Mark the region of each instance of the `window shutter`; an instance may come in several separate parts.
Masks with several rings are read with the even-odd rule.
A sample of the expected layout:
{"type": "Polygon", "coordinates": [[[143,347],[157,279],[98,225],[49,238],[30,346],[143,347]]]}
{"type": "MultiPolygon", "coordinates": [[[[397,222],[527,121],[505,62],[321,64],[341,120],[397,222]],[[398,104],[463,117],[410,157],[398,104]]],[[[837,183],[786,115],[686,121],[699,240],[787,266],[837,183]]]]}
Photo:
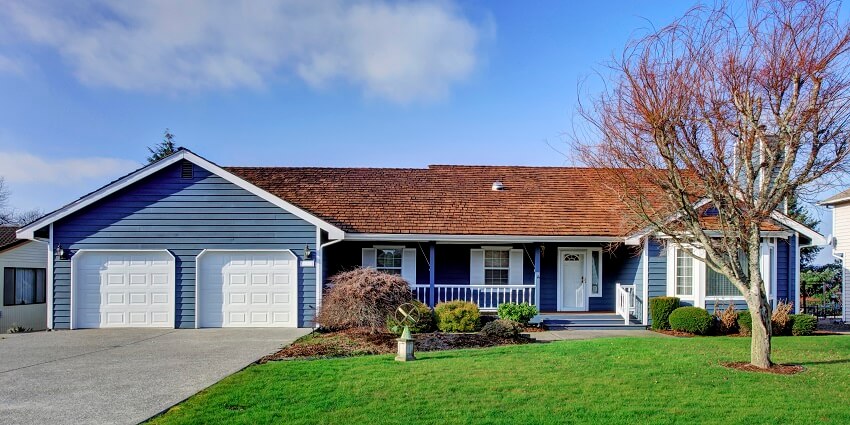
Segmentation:
{"type": "Polygon", "coordinates": [[[362,264],[361,262],[362,267],[367,267],[376,268],[376,264],[377,250],[374,248],[363,248],[362,251],[362,264]]]}
{"type": "Polygon", "coordinates": [[[509,285],[522,285],[524,280],[523,273],[523,249],[510,249],[510,260],[509,264],[510,268],[509,275],[509,285]]]}
{"type": "Polygon", "coordinates": [[[15,303],[14,288],[15,290],[15,268],[4,268],[4,291],[3,289],[4,296],[4,305],[14,305],[15,303]]]}
{"type": "Polygon", "coordinates": [[[415,248],[403,248],[402,267],[402,276],[411,286],[416,285],[416,263],[417,257],[415,248]]]}
{"type": "Polygon", "coordinates": [[[484,276],[484,249],[471,249],[470,254],[470,285],[483,285],[485,281],[484,276]]]}

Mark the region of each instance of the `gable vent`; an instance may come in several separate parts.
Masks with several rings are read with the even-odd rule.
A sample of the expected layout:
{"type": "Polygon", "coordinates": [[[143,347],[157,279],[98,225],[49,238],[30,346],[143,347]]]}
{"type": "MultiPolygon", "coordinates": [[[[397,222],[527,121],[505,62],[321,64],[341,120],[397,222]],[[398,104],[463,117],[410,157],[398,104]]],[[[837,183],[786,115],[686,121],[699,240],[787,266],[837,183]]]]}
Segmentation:
{"type": "Polygon", "coordinates": [[[181,174],[181,178],[184,179],[192,179],[193,177],[193,164],[190,162],[184,162],[183,164],[182,162],[181,174]]]}

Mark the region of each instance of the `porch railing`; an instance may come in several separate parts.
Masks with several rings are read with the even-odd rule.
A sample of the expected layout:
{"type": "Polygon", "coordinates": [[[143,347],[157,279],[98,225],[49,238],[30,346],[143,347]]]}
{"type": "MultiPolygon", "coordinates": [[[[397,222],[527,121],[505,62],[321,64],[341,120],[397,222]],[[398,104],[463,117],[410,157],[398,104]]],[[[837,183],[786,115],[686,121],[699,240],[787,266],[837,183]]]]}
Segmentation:
{"type": "MultiPolygon", "coordinates": [[[[536,289],[534,285],[434,285],[434,304],[443,302],[460,300],[475,303],[483,311],[495,311],[500,304],[510,302],[521,303],[525,302],[536,306],[536,289]]],[[[416,285],[411,288],[414,296],[418,301],[429,304],[430,285],[416,285]]]]}
{"type": "Polygon", "coordinates": [[[631,316],[635,313],[636,300],[636,289],[635,285],[623,285],[617,282],[616,287],[616,314],[624,318],[625,325],[630,325],[631,316]]]}

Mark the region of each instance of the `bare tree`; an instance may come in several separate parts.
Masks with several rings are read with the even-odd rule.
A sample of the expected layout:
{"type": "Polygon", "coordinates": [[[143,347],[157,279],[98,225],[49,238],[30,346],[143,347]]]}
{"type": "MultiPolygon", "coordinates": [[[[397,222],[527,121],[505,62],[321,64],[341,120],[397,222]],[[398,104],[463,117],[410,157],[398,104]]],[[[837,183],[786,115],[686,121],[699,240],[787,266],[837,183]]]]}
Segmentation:
{"type": "Polygon", "coordinates": [[[771,216],[789,197],[809,192],[846,168],[850,112],[848,54],[850,27],[839,16],[840,3],[826,0],[754,2],[738,13],[725,2],[710,8],[694,8],[675,23],[633,41],[611,65],[611,84],[589,103],[579,108],[595,142],[574,142],[582,161],[606,171],[599,174],[611,189],[618,192],[632,213],[633,225],[660,234],[677,245],[699,247],[696,257],[727,278],[742,293],[753,316],[751,364],[764,368],[771,367],[771,312],[759,266],[761,230],[771,222],[771,216]],[[713,207],[711,218],[704,213],[713,207]]]}
{"type": "Polygon", "coordinates": [[[19,212],[9,206],[8,201],[11,193],[6,184],[4,178],[0,175],[0,225],[9,225],[24,226],[33,222],[43,216],[43,212],[37,208],[29,211],[19,212]]]}
{"type": "Polygon", "coordinates": [[[8,202],[10,192],[5,182],[5,179],[0,175],[0,225],[13,223],[12,213],[9,209],[8,202]]]}

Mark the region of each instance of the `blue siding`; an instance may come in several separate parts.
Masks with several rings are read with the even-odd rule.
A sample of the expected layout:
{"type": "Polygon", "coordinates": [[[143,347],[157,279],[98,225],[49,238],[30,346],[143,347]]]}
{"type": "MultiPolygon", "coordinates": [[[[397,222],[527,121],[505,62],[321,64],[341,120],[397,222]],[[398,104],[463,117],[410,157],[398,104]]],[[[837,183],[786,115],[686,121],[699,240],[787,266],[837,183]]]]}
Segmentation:
{"type": "MultiPolygon", "coordinates": [[[[650,239],[647,248],[647,258],[649,270],[648,275],[648,294],[650,299],[654,297],[667,296],[667,260],[666,251],[661,242],[655,239],[650,239]]],[[[651,324],[651,317],[648,317],[646,322],[651,324]]],[[[685,305],[688,303],[684,302],[681,304],[685,305]]]]}
{"type": "MultiPolygon", "coordinates": [[[[180,174],[182,163],[177,163],[54,224],[54,242],[75,251],[81,249],[167,249],[176,257],[176,327],[191,328],[195,326],[195,257],[204,249],[290,249],[301,258],[306,245],[315,251],[316,235],[315,226],[195,165],[193,179],[181,179],[180,174]]],[[[55,283],[54,290],[54,328],[69,329],[70,297],[70,260],[54,262],[55,283]]],[[[298,326],[312,326],[315,310],[315,268],[299,268],[298,326]]]]}

